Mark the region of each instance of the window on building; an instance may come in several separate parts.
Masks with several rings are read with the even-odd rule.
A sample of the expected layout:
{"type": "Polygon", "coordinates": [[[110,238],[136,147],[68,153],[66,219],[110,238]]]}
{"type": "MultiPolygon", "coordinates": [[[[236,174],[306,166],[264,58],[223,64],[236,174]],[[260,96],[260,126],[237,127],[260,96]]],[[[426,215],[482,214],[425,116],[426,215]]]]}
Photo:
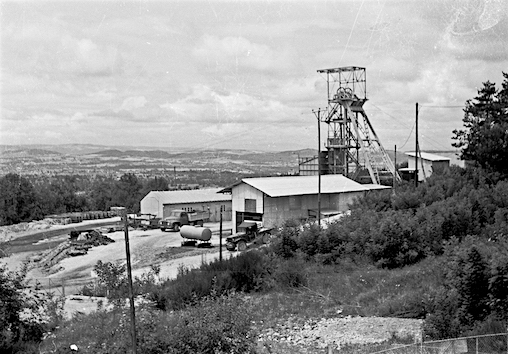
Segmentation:
{"type": "Polygon", "coordinates": [[[256,199],[245,199],[245,212],[256,212],[256,199]]]}

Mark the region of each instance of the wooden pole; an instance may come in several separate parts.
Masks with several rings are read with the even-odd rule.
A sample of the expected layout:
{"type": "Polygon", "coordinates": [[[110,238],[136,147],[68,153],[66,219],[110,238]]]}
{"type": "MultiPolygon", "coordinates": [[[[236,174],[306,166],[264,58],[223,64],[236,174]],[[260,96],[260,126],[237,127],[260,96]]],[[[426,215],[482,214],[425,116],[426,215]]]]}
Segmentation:
{"type": "Polygon", "coordinates": [[[132,276],[132,272],[131,263],[129,243],[128,226],[128,222],[127,213],[125,213],[124,222],[125,245],[126,249],[127,270],[129,290],[130,311],[131,323],[131,331],[132,349],[132,353],[135,354],[137,353],[136,345],[137,341],[136,336],[136,329],[135,312],[134,297],[132,276]]]}
{"type": "Polygon", "coordinates": [[[318,154],[317,158],[318,168],[318,199],[317,203],[318,203],[317,224],[319,228],[320,226],[321,214],[321,163],[320,158],[321,154],[320,153],[321,147],[320,142],[321,138],[320,129],[320,109],[318,109],[317,113],[318,135],[318,154]]]}
{"type": "Polygon", "coordinates": [[[394,164],[395,170],[393,176],[393,191],[395,194],[397,180],[396,175],[397,177],[397,145],[395,145],[394,148],[395,153],[394,154],[394,164]]]}
{"type": "Polygon", "coordinates": [[[418,185],[418,153],[419,149],[418,144],[418,103],[416,103],[415,127],[416,131],[415,136],[415,187],[419,186],[418,185]]]}
{"type": "Polygon", "coordinates": [[[220,209],[220,220],[219,239],[219,259],[221,262],[223,258],[222,251],[222,241],[223,215],[223,207],[221,204],[220,209]]]}

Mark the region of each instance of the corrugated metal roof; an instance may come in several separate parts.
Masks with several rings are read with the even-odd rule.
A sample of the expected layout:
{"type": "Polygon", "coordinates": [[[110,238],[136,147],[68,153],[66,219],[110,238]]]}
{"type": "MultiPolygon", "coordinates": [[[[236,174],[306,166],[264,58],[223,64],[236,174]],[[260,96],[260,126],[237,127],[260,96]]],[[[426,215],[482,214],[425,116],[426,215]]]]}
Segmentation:
{"type": "MultiPolygon", "coordinates": [[[[257,189],[271,197],[318,194],[318,176],[286,176],[284,177],[245,178],[241,181],[257,189]]],[[[321,193],[326,194],[342,193],[383,189],[391,188],[384,186],[360,184],[342,175],[321,175],[321,193]]]]}
{"type": "Polygon", "coordinates": [[[231,195],[216,193],[222,189],[218,188],[211,189],[186,190],[170,191],[152,191],[147,194],[143,199],[150,198],[155,198],[161,204],[171,204],[194,203],[208,202],[223,201],[231,201],[231,195]]]}
{"type": "MultiPolygon", "coordinates": [[[[422,159],[430,161],[448,161],[451,159],[446,157],[434,154],[422,152],[419,154],[419,158],[421,154],[421,157],[422,159]]],[[[405,154],[412,157],[415,157],[416,153],[414,152],[406,152],[405,154]]]]}

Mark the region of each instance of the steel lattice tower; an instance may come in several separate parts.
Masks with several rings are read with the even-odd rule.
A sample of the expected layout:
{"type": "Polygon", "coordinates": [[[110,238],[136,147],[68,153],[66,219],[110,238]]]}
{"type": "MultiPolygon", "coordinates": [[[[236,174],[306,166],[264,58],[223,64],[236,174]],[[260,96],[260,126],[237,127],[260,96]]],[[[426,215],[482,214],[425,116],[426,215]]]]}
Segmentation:
{"type": "Polygon", "coordinates": [[[322,119],[328,126],[328,134],[326,142],[326,152],[320,152],[320,163],[326,167],[324,173],[333,174],[342,174],[356,180],[361,180],[363,175],[367,176],[367,170],[371,183],[381,184],[381,180],[395,177],[400,179],[394,165],[383,147],[363,107],[367,100],[366,89],[366,68],[350,66],[344,67],[318,70],[318,73],[326,74],[328,97],[327,96],[328,107],[322,119]]]}

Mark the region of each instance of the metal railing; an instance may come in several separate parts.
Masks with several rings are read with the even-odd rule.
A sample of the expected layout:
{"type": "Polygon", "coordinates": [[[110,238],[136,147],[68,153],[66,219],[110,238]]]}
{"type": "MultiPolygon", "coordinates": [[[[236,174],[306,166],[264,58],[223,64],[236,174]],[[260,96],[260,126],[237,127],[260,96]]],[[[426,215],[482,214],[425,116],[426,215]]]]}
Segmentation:
{"type": "Polygon", "coordinates": [[[501,334],[492,334],[458,338],[417,343],[387,349],[369,354],[460,354],[464,353],[473,354],[508,354],[508,333],[501,334]]]}

